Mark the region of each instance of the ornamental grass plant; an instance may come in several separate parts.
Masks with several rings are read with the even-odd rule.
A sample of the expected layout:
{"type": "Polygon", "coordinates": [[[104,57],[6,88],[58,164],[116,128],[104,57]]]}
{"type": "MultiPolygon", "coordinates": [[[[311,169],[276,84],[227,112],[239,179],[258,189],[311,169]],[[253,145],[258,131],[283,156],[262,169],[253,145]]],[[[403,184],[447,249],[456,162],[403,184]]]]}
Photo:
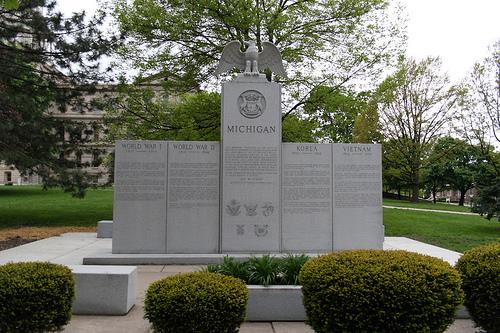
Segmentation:
{"type": "Polygon", "coordinates": [[[309,257],[303,254],[299,255],[289,254],[284,257],[276,257],[269,255],[263,255],[259,257],[253,257],[246,261],[238,261],[233,257],[225,256],[222,264],[214,264],[208,265],[206,271],[218,273],[238,278],[242,280],[247,284],[268,285],[297,285],[299,280],[299,274],[300,270],[309,257]]]}

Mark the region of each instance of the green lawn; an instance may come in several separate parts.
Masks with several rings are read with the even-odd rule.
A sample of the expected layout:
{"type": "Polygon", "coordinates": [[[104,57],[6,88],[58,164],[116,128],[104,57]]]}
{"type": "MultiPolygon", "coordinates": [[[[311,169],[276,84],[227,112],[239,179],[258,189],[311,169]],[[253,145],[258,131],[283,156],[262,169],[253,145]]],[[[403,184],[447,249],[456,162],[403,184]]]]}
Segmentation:
{"type": "Polygon", "coordinates": [[[25,226],[96,226],[98,221],[108,219],[112,219],[112,204],[113,192],[111,188],[89,190],[84,199],[77,199],[59,189],[51,189],[47,191],[42,190],[40,186],[0,186],[0,229],[5,228],[25,226]]]}
{"type": "Polygon", "coordinates": [[[383,212],[385,229],[385,236],[403,236],[460,252],[467,250],[479,245],[495,241],[500,241],[500,222],[493,220],[489,221],[479,216],[474,216],[453,214],[403,210],[384,208],[383,212]]]}
{"type": "Polygon", "coordinates": [[[389,206],[407,207],[423,209],[440,210],[452,211],[467,212],[471,212],[470,207],[464,206],[458,206],[457,204],[453,204],[438,202],[435,204],[431,202],[427,201],[419,201],[418,203],[414,203],[404,200],[389,199],[383,198],[383,204],[389,206]]]}
{"type": "MultiPolygon", "coordinates": [[[[111,188],[90,190],[84,199],[76,199],[58,189],[43,191],[40,187],[32,186],[0,186],[0,229],[5,228],[25,226],[95,226],[99,220],[112,219],[112,202],[113,192],[111,188]]],[[[384,209],[384,223],[387,236],[403,236],[450,249],[462,252],[478,245],[494,241],[500,241],[500,223],[496,220],[489,221],[481,217],[464,215],[391,209],[384,209]]],[[[401,205],[420,208],[427,208],[427,203],[412,204],[395,200],[384,200],[384,204],[391,205],[401,205]]],[[[460,207],[440,203],[436,208],[444,210],[443,205],[450,210],[460,207]]]]}

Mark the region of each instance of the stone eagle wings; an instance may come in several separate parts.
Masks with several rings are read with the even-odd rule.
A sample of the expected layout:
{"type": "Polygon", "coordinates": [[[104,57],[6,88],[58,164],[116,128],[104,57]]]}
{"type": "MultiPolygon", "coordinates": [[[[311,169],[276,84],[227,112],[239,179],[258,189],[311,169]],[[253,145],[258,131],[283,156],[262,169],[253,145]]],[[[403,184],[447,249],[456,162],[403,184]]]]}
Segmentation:
{"type": "Polygon", "coordinates": [[[216,70],[216,75],[229,71],[235,68],[243,71],[244,75],[259,75],[259,69],[269,69],[282,77],[286,77],[286,73],[284,69],[280,52],[275,45],[270,42],[264,41],[262,44],[262,50],[260,53],[253,40],[245,43],[248,46],[245,52],[241,52],[241,45],[239,41],[232,41],[224,47],[219,64],[216,70]]]}

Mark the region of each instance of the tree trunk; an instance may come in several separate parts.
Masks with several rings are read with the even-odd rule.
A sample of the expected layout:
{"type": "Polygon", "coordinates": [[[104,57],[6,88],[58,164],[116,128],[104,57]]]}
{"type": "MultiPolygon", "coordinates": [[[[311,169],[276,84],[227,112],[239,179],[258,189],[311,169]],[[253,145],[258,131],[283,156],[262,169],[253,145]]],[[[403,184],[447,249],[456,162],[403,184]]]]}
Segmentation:
{"type": "Polygon", "coordinates": [[[436,188],[433,188],[432,191],[433,199],[433,203],[436,204],[436,192],[437,194],[436,188]]]}
{"type": "Polygon", "coordinates": [[[397,193],[398,200],[401,200],[401,188],[398,188],[397,193]]]}
{"type": "Polygon", "coordinates": [[[464,206],[464,202],[465,196],[467,190],[460,190],[460,193],[459,206],[464,206]]]}
{"type": "Polygon", "coordinates": [[[419,196],[419,185],[417,181],[416,183],[412,184],[411,191],[411,196],[410,201],[416,203],[418,202],[419,196]]]}

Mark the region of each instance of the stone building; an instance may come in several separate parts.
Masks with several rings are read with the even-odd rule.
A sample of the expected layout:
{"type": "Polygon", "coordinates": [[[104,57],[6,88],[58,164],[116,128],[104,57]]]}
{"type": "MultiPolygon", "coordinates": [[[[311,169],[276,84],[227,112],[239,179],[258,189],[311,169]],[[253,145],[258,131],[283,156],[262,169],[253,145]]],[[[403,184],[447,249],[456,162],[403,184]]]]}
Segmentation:
{"type": "MultiPolygon", "coordinates": [[[[112,150],[112,145],[105,143],[105,131],[103,121],[103,111],[97,108],[89,108],[69,107],[62,113],[58,108],[54,107],[46,112],[52,117],[69,120],[84,124],[82,132],[76,134],[87,137],[89,143],[80,148],[77,153],[64,157],[76,159],[80,162],[85,165],[84,169],[89,173],[97,184],[105,184],[108,180],[107,168],[101,163],[112,150]]],[[[36,174],[30,175],[23,175],[12,165],[7,165],[0,160],[0,185],[24,185],[41,184],[41,179],[36,174]]],[[[60,135],[69,141],[71,135],[76,135],[74,133],[65,132],[60,135]]],[[[100,94],[104,90],[109,91],[108,87],[104,86],[99,86],[97,90],[96,94],[100,94]]],[[[84,97],[88,102],[94,95],[84,97]]]]}

